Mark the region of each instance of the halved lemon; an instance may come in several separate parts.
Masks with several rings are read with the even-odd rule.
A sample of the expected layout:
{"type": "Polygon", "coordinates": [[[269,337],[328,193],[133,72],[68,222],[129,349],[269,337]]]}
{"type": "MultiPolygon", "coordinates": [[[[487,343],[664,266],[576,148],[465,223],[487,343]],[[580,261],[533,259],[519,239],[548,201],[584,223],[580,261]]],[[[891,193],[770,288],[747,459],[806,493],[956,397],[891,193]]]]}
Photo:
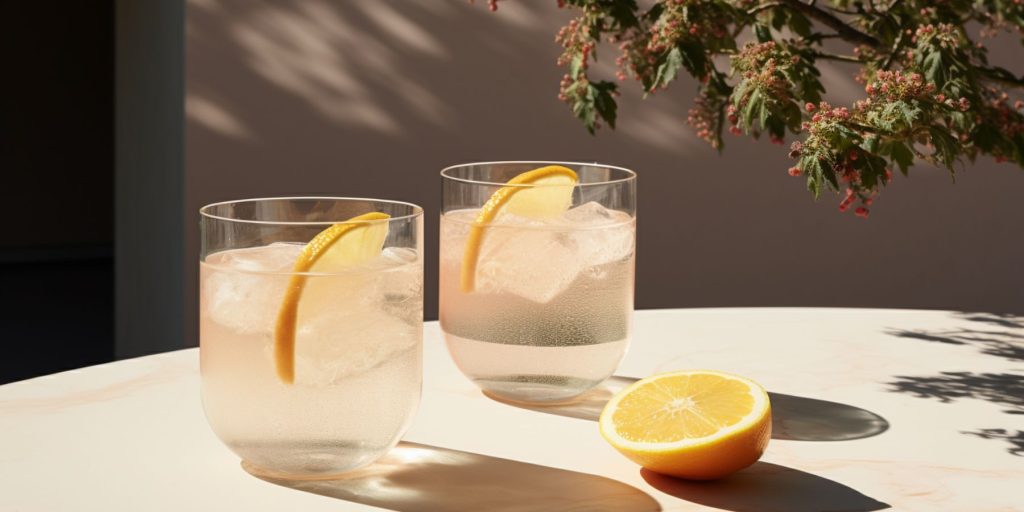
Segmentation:
{"type": "Polygon", "coordinates": [[[600,417],[600,430],[603,437],[619,451],[642,466],[656,472],[689,479],[704,480],[720,478],[751,465],[761,457],[771,437],[771,409],[768,395],[760,385],[746,378],[721,372],[700,370],[665,373],[642,379],[615,395],[606,405],[600,417]]]}
{"type": "Polygon", "coordinates": [[[290,385],[294,380],[295,338],[299,305],[308,277],[307,273],[334,272],[372,260],[380,255],[388,233],[388,222],[372,222],[390,219],[388,213],[370,212],[331,226],[316,235],[302,250],[293,267],[295,273],[290,280],[280,307],[275,328],[274,349],[275,365],[279,380],[290,385]]]}
{"type": "Polygon", "coordinates": [[[577,174],[569,168],[556,165],[552,165],[524,172],[514,177],[492,195],[484,205],[471,227],[468,235],[461,267],[460,286],[463,293],[472,292],[475,288],[476,271],[486,226],[495,220],[502,211],[526,217],[537,218],[555,217],[565,212],[571,206],[573,189],[578,180],[577,174]]]}

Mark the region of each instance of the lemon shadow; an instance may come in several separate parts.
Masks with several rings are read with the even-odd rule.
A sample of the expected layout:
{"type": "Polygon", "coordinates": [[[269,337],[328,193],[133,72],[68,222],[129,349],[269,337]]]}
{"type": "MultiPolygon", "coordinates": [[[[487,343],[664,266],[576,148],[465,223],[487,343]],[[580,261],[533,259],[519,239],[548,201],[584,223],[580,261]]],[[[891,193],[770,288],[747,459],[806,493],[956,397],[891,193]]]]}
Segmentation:
{"type": "MultiPolygon", "coordinates": [[[[843,441],[871,437],[887,431],[890,423],[881,416],[868,410],[836,402],[779,393],[769,392],[773,415],[772,424],[772,439],[807,441],[843,441]]],[[[589,391],[570,403],[547,405],[537,405],[506,401],[486,395],[492,399],[512,406],[534,411],[592,421],[597,421],[605,405],[614,394],[638,380],[630,377],[613,376],[597,387],[589,391]]]]}
{"type": "Polygon", "coordinates": [[[714,508],[739,512],[850,512],[873,511],[891,508],[887,503],[881,502],[845,485],[823,477],[772,463],[758,462],[752,466],[726,478],[707,482],[687,481],[666,476],[644,469],[640,474],[648,484],[662,492],[686,501],[714,508]]]}
{"type": "Polygon", "coordinates": [[[286,480],[250,473],[257,478],[281,486],[351,502],[399,511],[451,511],[570,510],[661,511],[660,504],[642,490],[606,477],[410,442],[402,442],[380,460],[369,466],[329,480],[286,480]]]}

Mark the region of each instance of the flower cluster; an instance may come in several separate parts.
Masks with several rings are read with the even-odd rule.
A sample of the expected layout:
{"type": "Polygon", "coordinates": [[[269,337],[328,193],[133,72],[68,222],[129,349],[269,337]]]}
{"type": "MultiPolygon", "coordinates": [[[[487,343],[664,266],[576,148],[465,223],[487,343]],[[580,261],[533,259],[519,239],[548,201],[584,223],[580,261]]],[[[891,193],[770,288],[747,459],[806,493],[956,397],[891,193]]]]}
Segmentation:
{"type": "Polygon", "coordinates": [[[958,28],[951,24],[929,24],[918,27],[915,31],[911,41],[918,46],[928,44],[937,46],[941,48],[953,48],[962,44],[962,40],[958,28]]]}
{"type": "MultiPolygon", "coordinates": [[[[632,76],[643,84],[648,93],[667,86],[667,82],[657,82],[656,77],[669,52],[684,46],[699,48],[701,52],[714,50],[724,44],[731,44],[731,38],[726,28],[732,20],[721,6],[699,0],[664,0],[658,17],[646,25],[637,26],[618,37],[620,54],[616,59],[617,77],[620,81],[632,76]]],[[[692,62],[691,73],[703,80],[711,69],[710,60],[702,63],[692,62]]],[[[693,61],[706,60],[702,58],[693,61]]]]}
{"type": "MultiPolygon", "coordinates": [[[[1024,101],[1016,100],[1011,103],[1011,98],[1007,93],[992,89],[986,89],[987,101],[982,105],[983,119],[1007,137],[1011,139],[1019,139],[1024,137],[1024,101]]],[[[1014,148],[997,146],[989,150],[997,162],[1005,162],[1014,158],[1014,148]]]]}
{"type": "Polygon", "coordinates": [[[748,43],[737,54],[732,57],[732,69],[744,79],[752,82],[756,88],[768,93],[780,93],[789,96],[789,84],[779,67],[794,64],[799,61],[798,57],[788,55],[781,51],[779,46],[774,40],[759,44],[748,43]]]}
{"type": "Polygon", "coordinates": [[[596,46],[596,42],[591,35],[583,17],[572,20],[565,26],[560,29],[555,38],[555,42],[563,46],[563,51],[558,60],[559,66],[569,66],[569,72],[563,75],[560,83],[558,96],[559,100],[573,105],[577,103],[588,94],[589,84],[587,73],[592,55],[596,46]]]}
{"type": "Polygon", "coordinates": [[[698,137],[706,141],[713,147],[718,149],[720,145],[717,135],[717,125],[720,117],[718,105],[712,105],[708,98],[702,95],[697,97],[694,101],[694,105],[689,109],[688,114],[687,121],[695,130],[698,137]]]}
{"type": "Polygon", "coordinates": [[[993,38],[1001,31],[1010,32],[1015,32],[1019,35],[1024,35],[1024,25],[1019,24],[1019,20],[1024,19],[1024,0],[1011,0],[1009,1],[997,2],[992,10],[983,10],[977,13],[976,19],[983,23],[980,33],[981,37],[993,38]]]}
{"type": "MultiPolygon", "coordinates": [[[[877,191],[877,184],[864,181],[864,169],[870,161],[870,156],[859,145],[866,140],[865,134],[849,130],[849,125],[854,123],[856,112],[852,112],[846,107],[835,107],[824,101],[817,104],[807,103],[804,108],[811,117],[802,124],[802,130],[808,135],[804,142],[796,141],[791,146],[790,157],[800,159],[800,164],[787,169],[789,176],[800,176],[806,172],[826,174],[830,181],[845,187],[845,193],[839,204],[839,211],[846,212],[857,200],[862,204],[854,210],[858,217],[866,218],[877,191]],[[858,144],[836,143],[843,140],[854,141],[858,144]],[[801,165],[812,169],[801,169],[801,165]]],[[[885,169],[881,185],[892,179],[891,171],[885,169]]]]}
{"type": "Polygon", "coordinates": [[[818,100],[821,88],[817,73],[811,67],[804,47],[799,43],[791,41],[782,42],[769,41],[758,44],[749,43],[730,58],[733,76],[741,79],[731,93],[731,105],[728,111],[729,131],[734,134],[751,133],[756,137],[767,131],[773,142],[781,144],[787,130],[798,131],[802,117],[797,99],[801,98],[818,100]]]}
{"type": "Polygon", "coordinates": [[[857,105],[861,108],[866,105],[870,105],[872,101],[889,101],[919,99],[931,94],[935,89],[935,85],[931,83],[925,83],[921,75],[913,72],[905,74],[898,70],[896,71],[880,71],[875,75],[873,80],[865,86],[865,91],[870,97],[857,105]]]}
{"type": "Polygon", "coordinates": [[[743,110],[752,96],[756,93],[772,103],[784,103],[792,100],[791,90],[793,86],[786,77],[786,68],[799,63],[799,57],[787,55],[773,40],[759,44],[748,43],[731,59],[734,72],[739,73],[747,86],[740,95],[734,95],[729,118],[731,133],[737,134],[742,133],[738,126],[739,120],[736,113],[743,110]]]}
{"type": "Polygon", "coordinates": [[[567,25],[562,27],[555,36],[555,42],[559,44],[563,47],[563,52],[557,60],[558,65],[563,66],[569,63],[573,58],[580,58],[580,65],[584,71],[588,65],[589,58],[595,47],[596,43],[589,33],[582,18],[574,18],[567,25]]]}
{"type": "MultiPolygon", "coordinates": [[[[798,160],[786,173],[804,178],[814,196],[829,188],[840,195],[839,209],[865,218],[879,190],[891,181],[895,170],[905,174],[918,161],[927,161],[954,170],[957,162],[986,155],[1024,165],[1024,105],[1008,87],[1024,89],[1022,70],[1007,70],[989,63],[988,50],[968,34],[978,27],[986,37],[1002,29],[1024,34],[1024,0],[988,0],[977,2],[888,2],[880,9],[877,4],[842,1],[797,3],[766,0],[557,0],[558,6],[576,10],[578,16],[559,31],[555,41],[563,47],[558,62],[567,69],[559,88],[559,96],[592,133],[600,123],[615,128],[618,86],[614,81],[594,81],[588,76],[598,43],[605,40],[619,47],[616,71],[619,82],[634,77],[648,94],[666,88],[683,71],[697,80],[697,97],[686,118],[698,136],[721,150],[723,133],[769,135],[775,143],[790,135],[802,138],[791,146],[790,156],[798,160]],[[834,106],[824,101],[818,63],[826,59],[856,64],[855,80],[864,86],[865,96],[851,104],[834,106]]],[[[491,10],[497,8],[497,0],[486,1],[491,10]]]]}
{"type": "MultiPolygon", "coordinates": [[[[694,129],[698,137],[704,140],[712,147],[716,149],[722,149],[722,143],[720,134],[723,127],[724,110],[728,101],[728,96],[722,94],[718,88],[712,87],[703,87],[688,112],[687,121],[694,129]]],[[[730,113],[728,118],[732,119],[736,114],[730,113]]],[[[733,109],[731,104],[728,109],[733,109]]]]}

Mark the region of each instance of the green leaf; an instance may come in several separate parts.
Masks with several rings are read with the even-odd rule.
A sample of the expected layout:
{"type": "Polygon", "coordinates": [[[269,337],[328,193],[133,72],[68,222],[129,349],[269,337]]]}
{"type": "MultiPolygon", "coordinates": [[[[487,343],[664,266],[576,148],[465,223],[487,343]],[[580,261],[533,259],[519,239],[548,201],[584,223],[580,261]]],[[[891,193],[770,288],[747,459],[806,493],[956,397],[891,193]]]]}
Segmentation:
{"type": "Polygon", "coordinates": [[[998,143],[1002,141],[1004,137],[1003,133],[995,127],[988,123],[980,124],[972,135],[971,142],[981,150],[987,153],[991,153],[998,143]]]}
{"type": "Polygon", "coordinates": [[[638,10],[638,6],[635,0],[617,0],[608,6],[609,13],[614,20],[618,23],[620,27],[625,28],[634,27],[640,23],[635,14],[638,10]]]}
{"type": "Polygon", "coordinates": [[[907,125],[912,125],[917,118],[921,113],[921,109],[917,107],[901,101],[898,104],[901,113],[903,117],[904,121],[907,125]]]}
{"type": "Polygon", "coordinates": [[[594,106],[598,115],[607,122],[610,128],[614,129],[617,113],[617,104],[614,98],[614,94],[617,88],[616,83],[605,81],[590,85],[594,91],[594,106]]]}
{"type": "Polygon", "coordinates": [[[577,118],[583,122],[589,133],[593,135],[596,129],[597,112],[594,103],[595,88],[591,85],[587,85],[585,94],[581,95],[572,106],[572,109],[577,118]]]}
{"type": "Polygon", "coordinates": [[[937,89],[942,90],[949,77],[947,67],[943,61],[943,57],[941,52],[930,52],[925,57],[922,64],[924,71],[925,78],[929,81],[935,83],[937,89]]]}
{"type": "Polygon", "coordinates": [[[789,17],[789,28],[796,34],[805,38],[811,36],[811,22],[804,16],[797,12],[792,12],[789,17]]]}
{"type": "Polygon", "coordinates": [[[768,132],[771,135],[778,138],[784,138],[786,127],[783,121],[775,116],[773,116],[768,118],[763,126],[768,132]]]}
{"type": "Polygon", "coordinates": [[[786,22],[786,12],[782,9],[770,9],[770,23],[771,27],[778,31],[782,29],[786,22]]]}
{"type": "Polygon", "coordinates": [[[931,141],[935,149],[935,154],[939,161],[949,169],[953,170],[952,165],[960,151],[958,143],[956,139],[942,128],[938,127],[930,127],[929,132],[931,137],[931,141]]]}
{"type": "Polygon", "coordinates": [[[899,168],[900,172],[904,175],[908,175],[908,170],[913,163],[915,158],[914,154],[903,142],[897,141],[890,141],[885,146],[885,152],[889,155],[899,168]]]}
{"type": "Polygon", "coordinates": [[[839,187],[838,180],[834,168],[826,163],[827,164],[822,166],[822,173],[824,177],[831,186],[832,190],[838,191],[839,187]]]}
{"type": "Polygon", "coordinates": [[[768,102],[761,102],[759,109],[758,116],[758,120],[759,124],[762,128],[766,127],[766,122],[771,114],[772,113],[767,103],[768,102]]]}
{"type": "Polygon", "coordinates": [[[655,79],[649,89],[650,92],[660,87],[665,86],[675,79],[680,69],[683,65],[683,54],[679,47],[673,47],[667,54],[663,62],[659,65],[655,79]]]}
{"type": "Polygon", "coordinates": [[[769,27],[765,25],[759,23],[754,25],[754,31],[757,38],[758,42],[766,42],[772,40],[771,31],[769,27]]]}
{"type": "Polygon", "coordinates": [[[861,184],[869,189],[873,189],[881,182],[885,172],[886,161],[882,158],[871,154],[864,154],[862,158],[857,161],[859,165],[861,184]]]}
{"type": "Polygon", "coordinates": [[[682,61],[683,66],[695,77],[702,80],[707,74],[708,66],[708,59],[706,47],[698,41],[684,39],[678,43],[677,49],[681,51],[682,61]]]}
{"type": "Polygon", "coordinates": [[[782,108],[782,115],[786,124],[792,132],[798,132],[800,129],[802,118],[802,114],[799,106],[795,102],[787,101],[782,108]]]}
{"type": "Polygon", "coordinates": [[[819,199],[824,181],[822,166],[818,158],[814,156],[809,156],[801,159],[799,166],[807,177],[807,188],[813,195],[815,199],[819,199]]]}
{"type": "Polygon", "coordinates": [[[581,71],[583,63],[583,55],[580,53],[576,53],[573,57],[570,62],[569,67],[569,75],[573,80],[577,80],[581,71]]]}
{"type": "Polygon", "coordinates": [[[867,137],[861,142],[860,147],[865,151],[873,154],[878,152],[879,143],[879,139],[876,135],[867,137]]]}
{"type": "Polygon", "coordinates": [[[741,119],[746,130],[750,130],[753,124],[754,115],[760,112],[763,101],[760,90],[754,88],[754,90],[749,97],[741,113],[741,119]]]}

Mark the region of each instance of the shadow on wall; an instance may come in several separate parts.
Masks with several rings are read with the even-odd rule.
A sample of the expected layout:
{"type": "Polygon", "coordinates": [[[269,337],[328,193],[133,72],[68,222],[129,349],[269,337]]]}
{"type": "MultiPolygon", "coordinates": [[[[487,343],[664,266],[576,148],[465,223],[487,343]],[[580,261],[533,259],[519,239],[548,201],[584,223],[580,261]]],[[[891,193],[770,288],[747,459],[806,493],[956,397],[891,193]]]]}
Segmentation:
{"type": "MultiPolygon", "coordinates": [[[[631,87],[625,95],[634,115],[620,123],[620,152],[601,151],[601,140],[589,136],[555,95],[562,71],[553,65],[558,50],[551,37],[569,14],[535,2],[518,2],[495,14],[482,7],[457,2],[349,1],[306,0],[290,3],[226,0],[190,0],[188,4],[187,187],[187,216],[208,202],[240,198],[305,194],[384,197],[414,202],[426,207],[426,317],[436,319],[437,215],[440,205],[439,169],[457,162],[500,159],[606,160],[612,163],[632,162],[628,155],[653,150],[678,156],[703,147],[680,120],[685,117],[689,97],[667,97],[640,103],[640,91],[631,87]]],[[[197,232],[187,234],[186,261],[194,267],[197,232]]],[[[196,283],[191,281],[189,295],[196,296],[196,283]]]]}
{"type": "MultiPolygon", "coordinates": [[[[960,175],[954,188],[944,172],[915,168],[912,187],[899,178],[877,204],[869,222],[836,213],[831,197],[814,204],[800,181],[785,176],[790,162],[783,147],[730,137],[723,157],[696,139],[685,123],[695,84],[687,79],[644,101],[635,84],[624,84],[618,129],[590,137],[555,95],[563,70],[553,64],[560,50],[552,37],[571,14],[550,2],[507,2],[494,14],[480,3],[379,0],[269,2],[242,0],[189,0],[187,13],[186,258],[189,297],[196,298],[197,208],[215,200],[304,194],[386,197],[414,202],[426,207],[426,317],[436,318],[437,220],[440,197],[439,169],[453,163],[486,160],[531,159],[602,161],[639,170],[638,307],[747,306],[874,306],[1024,311],[1024,275],[1016,271],[1024,254],[1024,220],[1016,212],[1016,199],[1024,174],[982,164],[960,175]],[[837,263],[844,267],[842,293],[834,286],[837,263]]],[[[851,69],[837,64],[824,70],[831,100],[846,103],[863,93],[848,80],[851,69]]],[[[615,52],[608,49],[593,69],[598,76],[611,78],[615,52]]],[[[196,332],[195,305],[187,306],[189,332],[196,332]]]]}

